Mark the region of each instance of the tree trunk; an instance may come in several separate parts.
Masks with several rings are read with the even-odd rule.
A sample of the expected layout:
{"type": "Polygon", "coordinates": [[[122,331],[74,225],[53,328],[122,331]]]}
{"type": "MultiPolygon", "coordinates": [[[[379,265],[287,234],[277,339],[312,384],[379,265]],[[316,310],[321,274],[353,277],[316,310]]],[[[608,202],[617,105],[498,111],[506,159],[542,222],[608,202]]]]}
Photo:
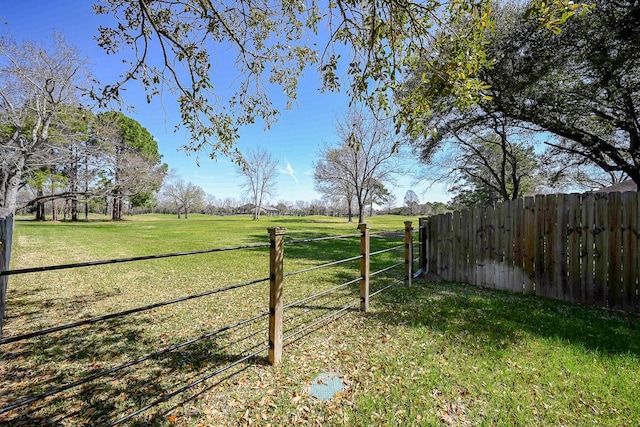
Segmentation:
{"type": "Polygon", "coordinates": [[[25,164],[25,158],[21,155],[15,162],[13,167],[6,173],[6,178],[4,192],[4,208],[9,209],[10,213],[15,213],[17,205],[17,194],[20,187],[22,176],[25,164]]]}
{"type": "Polygon", "coordinates": [[[113,197],[112,220],[117,221],[122,220],[122,215],[123,203],[122,196],[120,195],[116,192],[113,196],[113,197]]]}
{"type": "MultiPolygon", "coordinates": [[[[45,207],[44,203],[40,201],[37,201],[35,205],[35,220],[38,221],[46,221],[45,207]]],[[[38,187],[36,193],[36,197],[40,200],[43,196],[43,191],[41,187],[38,187]]]]}
{"type": "Polygon", "coordinates": [[[58,218],[57,207],[54,199],[51,200],[52,212],[52,221],[58,221],[58,218]]]}
{"type": "Polygon", "coordinates": [[[359,201],[358,202],[358,223],[360,224],[364,223],[365,215],[365,204],[359,201]]]}

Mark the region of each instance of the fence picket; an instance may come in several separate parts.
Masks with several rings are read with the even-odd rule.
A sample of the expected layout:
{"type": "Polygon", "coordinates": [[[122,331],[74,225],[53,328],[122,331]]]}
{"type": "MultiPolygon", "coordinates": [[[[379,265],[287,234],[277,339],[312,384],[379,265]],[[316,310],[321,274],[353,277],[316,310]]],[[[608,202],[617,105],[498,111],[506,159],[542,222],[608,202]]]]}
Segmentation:
{"type": "Polygon", "coordinates": [[[618,192],[612,192],[609,196],[608,212],[609,218],[609,230],[610,234],[608,242],[609,257],[608,272],[608,303],[610,308],[621,308],[622,304],[621,297],[621,263],[622,259],[621,254],[622,237],[621,222],[621,194],[618,192]]]}
{"type": "Polygon", "coordinates": [[[484,256],[484,218],[483,219],[484,207],[478,206],[475,210],[475,240],[476,265],[475,272],[475,283],[480,286],[484,286],[485,263],[484,256]]]}
{"type": "Polygon", "coordinates": [[[485,258],[484,281],[486,287],[491,288],[495,288],[495,238],[494,215],[494,206],[490,205],[485,208],[485,245],[484,254],[485,258]]]}
{"type": "Polygon", "coordinates": [[[523,292],[526,294],[534,294],[534,283],[535,271],[534,266],[536,237],[535,232],[535,199],[532,197],[526,197],[524,201],[524,210],[522,220],[522,225],[524,229],[523,242],[523,281],[523,292]]]}
{"type": "Polygon", "coordinates": [[[578,194],[569,194],[567,197],[567,251],[566,259],[567,263],[567,285],[564,300],[572,302],[583,302],[583,298],[581,290],[581,263],[582,259],[581,252],[581,237],[582,231],[580,222],[581,218],[580,202],[580,198],[578,194]]]}
{"type": "Polygon", "coordinates": [[[534,201],[534,214],[535,218],[534,231],[535,238],[534,249],[534,269],[535,291],[535,295],[542,296],[543,283],[545,279],[544,271],[545,261],[544,253],[545,243],[545,223],[546,201],[546,197],[542,195],[536,195],[534,201]]]}
{"type": "Polygon", "coordinates": [[[636,284],[637,271],[638,245],[636,224],[638,216],[638,199],[637,194],[630,192],[622,193],[623,237],[623,255],[624,259],[623,268],[622,299],[622,309],[631,312],[636,311],[637,303],[637,282],[636,284]]]}
{"type": "Polygon", "coordinates": [[[454,272],[453,261],[453,250],[454,240],[452,230],[452,213],[445,213],[444,221],[446,240],[447,253],[446,262],[446,280],[453,281],[454,272]]]}
{"type": "Polygon", "coordinates": [[[494,230],[495,236],[494,240],[495,244],[494,255],[495,257],[493,262],[494,266],[494,277],[495,289],[501,290],[504,289],[504,260],[503,256],[504,252],[504,226],[503,222],[504,212],[502,204],[497,204],[494,210],[494,224],[495,222],[494,230]]]}
{"type": "Polygon", "coordinates": [[[455,282],[461,282],[461,272],[460,274],[462,253],[461,242],[462,240],[460,234],[460,212],[455,210],[452,214],[452,225],[451,229],[453,245],[452,276],[451,280],[455,282]]]}
{"type": "Polygon", "coordinates": [[[608,222],[608,194],[596,194],[596,218],[594,226],[594,231],[595,235],[594,244],[595,269],[594,276],[594,304],[607,307],[607,299],[608,257],[609,253],[607,245],[609,233],[608,222]]]}
{"type": "Polygon", "coordinates": [[[514,231],[514,247],[513,251],[514,255],[514,290],[519,293],[523,293],[525,280],[524,265],[524,245],[523,241],[524,237],[524,225],[523,221],[524,215],[524,199],[518,199],[511,202],[514,209],[513,217],[514,231]]]}
{"type": "Polygon", "coordinates": [[[556,235],[555,231],[556,217],[556,195],[552,194],[546,196],[545,211],[545,276],[542,289],[542,296],[552,298],[555,292],[553,288],[553,284],[555,279],[556,264],[555,263],[556,258],[555,254],[557,249],[555,242],[556,235]]]}
{"type": "Polygon", "coordinates": [[[437,251],[437,240],[438,236],[437,229],[438,216],[432,216],[429,221],[429,271],[435,274],[439,273],[438,272],[437,257],[438,256],[437,251]]]}
{"type": "Polygon", "coordinates": [[[556,219],[554,231],[554,242],[555,248],[553,261],[555,269],[552,285],[553,291],[549,297],[562,300],[567,293],[567,256],[566,251],[567,245],[566,241],[567,235],[567,214],[566,209],[567,195],[559,193],[556,197],[556,219]]]}
{"type": "Polygon", "coordinates": [[[594,304],[594,232],[595,210],[595,197],[593,193],[588,193],[582,196],[582,214],[581,218],[582,226],[581,263],[581,272],[580,274],[582,283],[581,298],[584,304],[594,304]]]}

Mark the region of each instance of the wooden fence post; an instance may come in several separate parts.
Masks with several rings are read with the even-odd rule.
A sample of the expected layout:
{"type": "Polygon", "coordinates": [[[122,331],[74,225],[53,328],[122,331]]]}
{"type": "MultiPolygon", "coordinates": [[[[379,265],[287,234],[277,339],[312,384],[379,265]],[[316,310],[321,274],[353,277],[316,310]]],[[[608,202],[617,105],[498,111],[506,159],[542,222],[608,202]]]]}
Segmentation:
{"type": "Polygon", "coordinates": [[[274,366],[280,363],[282,355],[283,303],[283,279],[284,237],[286,229],[279,227],[272,227],[268,229],[270,236],[270,291],[269,314],[269,345],[268,360],[270,364],[274,366]]]}
{"type": "Polygon", "coordinates": [[[427,236],[428,218],[424,217],[419,218],[419,245],[418,247],[419,251],[419,273],[424,275],[427,271],[427,236]]]}
{"type": "Polygon", "coordinates": [[[413,262],[413,236],[412,221],[405,221],[405,260],[405,286],[411,286],[412,282],[413,262]]]}
{"type": "MultiPolygon", "coordinates": [[[[14,222],[13,213],[7,209],[0,208],[0,272],[9,270],[11,251],[13,224],[14,222]]],[[[5,315],[8,281],[8,276],[2,275],[0,278],[0,339],[2,336],[5,315]]]]}
{"type": "Polygon", "coordinates": [[[358,227],[361,232],[360,247],[360,253],[362,257],[360,261],[360,272],[361,276],[360,283],[360,310],[364,312],[369,311],[369,295],[370,273],[370,225],[367,223],[361,223],[358,227]]]}

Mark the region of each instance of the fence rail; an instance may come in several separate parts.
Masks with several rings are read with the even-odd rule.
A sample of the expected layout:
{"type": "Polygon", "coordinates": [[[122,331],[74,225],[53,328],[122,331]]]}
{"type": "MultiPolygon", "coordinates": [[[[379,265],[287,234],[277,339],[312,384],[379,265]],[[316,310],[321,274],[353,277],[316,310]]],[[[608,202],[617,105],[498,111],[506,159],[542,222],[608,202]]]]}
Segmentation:
{"type": "MultiPolygon", "coordinates": [[[[109,264],[132,263],[223,252],[269,248],[269,276],[245,281],[128,309],[77,320],[64,324],[7,336],[0,335],[0,350],[8,354],[47,352],[46,345],[57,345],[65,341],[65,333],[75,338],[66,350],[72,355],[71,345],[86,347],[94,336],[87,328],[147,312],[209,297],[215,298],[232,291],[269,282],[269,305],[244,318],[231,319],[211,330],[139,355],[123,354],[113,363],[102,368],[93,368],[108,361],[92,361],[92,365],[77,372],[63,372],[62,367],[54,366],[32,387],[16,387],[20,390],[5,394],[0,400],[0,421],[39,422],[40,418],[30,418],[35,413],[46,412],[48,408],[69,398],[71,392],[81,394],[84,389],[99,381],[106,381],[144,364],[160,360],[172,353],[190,350],[193,346],[221,339],[232,340],[217,350],[233,347],[235,352],[222,358],[222,363],[183,383],[164,390],[157,396],[145,395],[144,400],[137,408],[131,408],[125,413],[111,414],[111,419],[87,417],[84,421],[106,425],[118,425],[133,419],[166,401],[265,353],[270,364],[278,364],[287,343],[360,306],[360,311],[369,311],[369,298],[403,281],[396,276],[384,275],[403,265],[405,269],[405,283],[409,284],[414,274],[413,267],[414,261],[411,257],[390,265],[383,265],[376,271],[370,271],[370,258],[404,249],[405,255],[413,253],[414,244],[411,223],[407,222],[404,229],[392,234],[401,237],[404,230],[404,244],[370,252],[371,233],[368,224],[360,224],[360,234],[285,241],[286,230],[279,228],[269,228],[269,243],[203,250],[31,268],[8,270],[8,261],[0,271],[0,280],[4,280],[5,288],[8,278],[49,271],[55,274],[62,269],[95,268],[109,264]],[[359,255],[323,263],[312,267],[286,272],[283,267],[285,246],[313,244],[329,240],[353,240],[359,236],[359,255]],[[360,264],[352,278],[342,283],[284,304],[286,279],[323,269],[356,262],[360,264]],[[373,276],[380,284],[374,291],[370,291],[370,281],[373,276]],[[266,318],[268,325],[260,326],[260,320],[266,318]],[[315,306],[306,305],[313,301],[315,306]]],[[[117,341],[118,331],[106,323],[107,338],[117,341]]],[[[3,231],[0,241],[6,246],[7,231],[3,231]]],[[[90,415],[93,408],[84,408],[90,415]]],[[[135,322],[134,318],[125,322],[135,322]]]]}
{"type": "Polygon", "coordinates": [[[640,310],[638,297],[640,277],[639,250],[640,244],[640,192],[540,195],[484,207],[475,207],[461,211],[430,217],[425,224],[426,261],[428,272],[435,274],[443,279],[550,298],[635,312],[640,310]]]}

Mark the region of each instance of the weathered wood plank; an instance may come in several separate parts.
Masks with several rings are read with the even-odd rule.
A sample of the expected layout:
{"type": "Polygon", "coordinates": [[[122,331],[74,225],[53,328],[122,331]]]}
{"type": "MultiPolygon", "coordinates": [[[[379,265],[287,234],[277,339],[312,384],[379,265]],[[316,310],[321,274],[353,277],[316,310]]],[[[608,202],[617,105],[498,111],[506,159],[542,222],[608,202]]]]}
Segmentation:
{"type": "Polygon", "coordinates": [[[460,282],[461,249],[460,226],[460,212],[455,210],[452,214],[451,223],[451,229],[453,245],[452,252],[452,280],[455,282],[460,282]]]}
{"type": "Polygon", "coordinates": [[[609,307],[617,309],[621,309],[623,304],[622,279],[623,279],[622,268],[624,246],[623,231],[623,217],[622,194],[618,192],[610,193],[609,204],[609,223],[610,227],[609,246],[609,262],[608,271],[609,281],[608,279],[609,307]]]}
{"type": "Polygon", "coordinates": [[[453,274],[454,270],[453,265],[453,248],[454,242],[452,230],[452,214],[449,212],[444,215],[444,225],[446,238],[445,242],[446,262],[446,280],[450,281],[454,281],[453,274]]]}
{"type": "Polygon", "coordinates": [[[437,247],[438,254],[437,259],[437,274],[444,279],[446,279],[445,269],[446,267],[445,244],[446,238],[445,234],[444,223],[443,225],[445,219],[444,215],[439,215],[437,218],[437,234],[438,232],[437,247]]]}
{"type": "Polygon", "coordinates": [[[534,199],[534,214],[535,218],[534,229],[535,240],[534,253],[534,282],[535,280],[534,294],[538,296],[544,296],[545,270],[545,224],[546,202],[546,197],[543,195],[536,195],[534,199]]]}
{"type": "Polygon", "coordinates": [[[581,279],[582,283],[581,292],[581,298],[584,304],[590,305],[594,303],[594,232],[595,210],[595,198],[593,193],[587,193],[582,195],[581,218],[582,233],[581,250],[581,279]]]}
{"type": "Polygon", "coordinates": [[[524,229],[523,242],[523,272],[524,274],[523,293],[528,295],[534,293],[535,270],[534,266],[535,258],[535,246],[537,238],[535,231],[536,230],[535,223],[535,201],[534,197],[526,197],[524,200],[523,225],[524,229]]]}
{"type": "Polygon", "coordinates": [[[583,302],[581,279],[581,263],[582,259],[581,252],[581,236],[582,232],[581,223],[581,214],[580,195],[574,193],[568,195],[567,200],[567,280],[568,284],[565,294],[565,300],[573,302],[583,302]]]}
{"type": "Polygon", "coordinates": [[[594,238],[594,304],[600,306],[607,306],[607,290],[608,268],[608,258],[609,254],[608,245],[609,230],[608,219],[608,193],[597,193],[595,196],[595,207],[594,238]]]}
{"type": "Polygon", "coordinates": [[[513,244],[514,262],[514,291],[518,293],[523,293],[523,289],[525,281],[524,266],[524,199],[520,198],[511,202],[514,211],[513,216],[514,240],[513,244]]]}
{"type": "Polygon", "coordinates": [[[475,219],[476,231],[475,235],[476,271],[476,284],[479,286],[484,286],[485,265],[484,252],[485,227],[484,220],[484,207],[479,206],[475,208],[475,219]]]}
{"type": "Polygon", "coordinates": [[[485,208],[485,222],[486,226],[485,233],[486,237],[485,242],[485,277],[484,282],[486,287],[494,289],[495,287],[495,267],[496,263],[495,244],[495,227],[494,206],[490,205],[485,208]]]}
{"type": "Polygon", "coordinates": [[[609,257],[608,272],[608,303],[610,308],[617,309],[622,308],[621,269],[622,256],[621,255],[622,236],[621,211],[621,194],[618,192],[613,192],[609,194],[608,210],[609,230],[610,231],[608,246],[609,257]]]}
{"type": "Polygon", "coordinates": [[[567,280],[567,244],[566,240],[567,234],[567,214],[566,209],[567,195],[559,193],[556,197],[556,222],[554,232],[554,273],[552,298],[561,300],[565,300],[568,285],[567,280]]]}
{"type": "Polygon", "coordinates": [[[477,209],[476,207],[472,207],[468,210],[470,211],[469,220],[470,225],[469,230],[468,236],[469,242],[469,283],[474,285],[478,285],[477,278],[477,249],[476,245],[477,217],[476,213],[477,209]]]}
{"type": "Polygon", "coordinates": [[[460,272],[461,282],[466,283],[470,283],[469,278],[469,231],[470,227],[469,220],[469,209],[466,209],[461,212],[461,222],[460,226],[462,247],[461,250],[461,257],[460,272]]]}
{"type": "Polygon", "coordinates": [[[495,289],[503,290],[505,285],[504,280],[504,247],[503,243],[504,231],[503,216],[504,218],[503,204],[501,203],[495,205],[494,214],[494,231],[495,235],[494,240],[495,244],[494,255],[494,273],[495,289]]]}
{"type": "Polygon", "coordinates": [[[504,246],[504,263],[505,267],[504,271],[505,275],[505,289],[509,291],[514,291],[515,278],[514,271],[514,232],[513,205],[511,201],[503,202],[504,212],[504,238],[503,242],[504,246]]]}
{"type": "Polygon", "coordinates": [[[556,218],[557,214],[556,205],[556,194],[551,194],[546,196],[545,217],[545,279],[543,289],[543,296],[549,298],[555,298],[555,290],[554,285],[556,278],[556,258],[555,253],[557,249],[555,242],[556,238],[556,218]]]}
{"type": "Polygon", "coordinates": [[[639,256],[638,251],[637,225],[638,217],[638,198],[636,192],[627,192],[622,194],[623,235],[622,237],[624,262],[623,263],[622,298],[622,309],[631,312],[636,311],[637,303],[637,265],[639,256]]]}

